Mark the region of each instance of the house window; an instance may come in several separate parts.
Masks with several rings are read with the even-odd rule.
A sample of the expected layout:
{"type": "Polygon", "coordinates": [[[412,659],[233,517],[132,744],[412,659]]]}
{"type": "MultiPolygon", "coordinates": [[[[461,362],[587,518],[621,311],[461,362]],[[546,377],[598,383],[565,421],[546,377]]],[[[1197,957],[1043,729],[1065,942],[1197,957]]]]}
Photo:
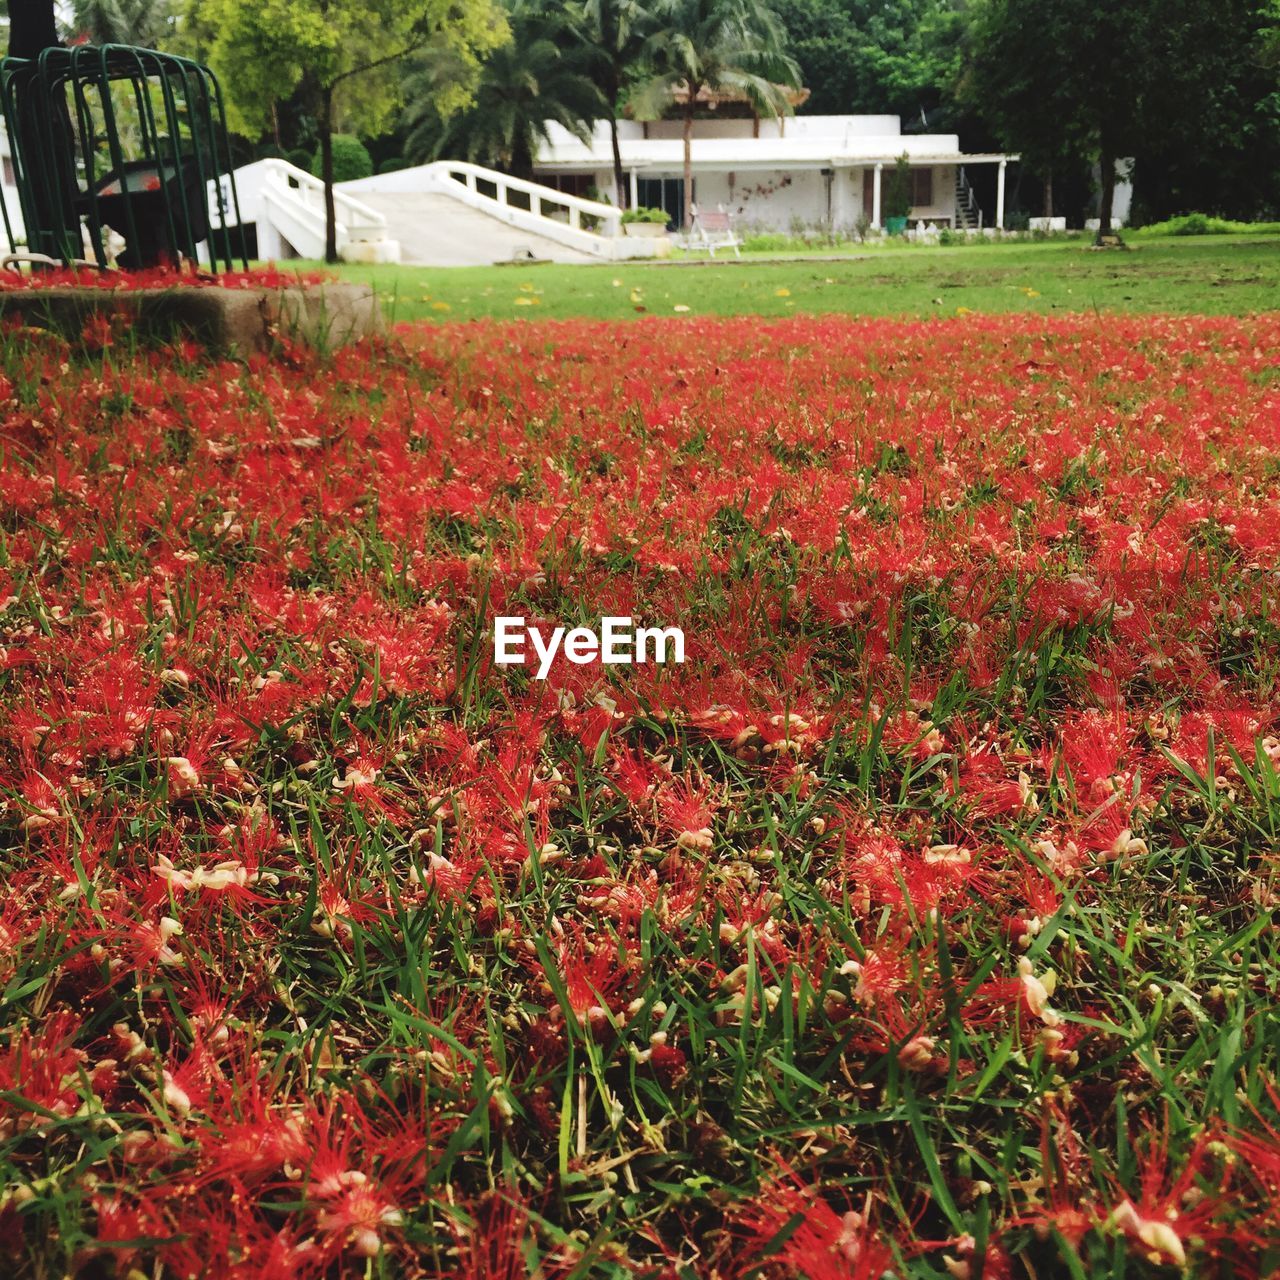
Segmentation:
{"type": "Polygon", "coordinates": [[[537,172],[534,179],[541,184],[563,193],[586,198],[594,185],[594,174],[560,174],[537,172]]]}
{"type": "MultiPolygon", "coordinates": [[[[640,207],[664,208],[668,215],[668,230],[678,230],[683,221],[684,191],[684,179],[640,177],[637,182],[637,194],[640,207]]],[[[696,201],[696,179],[692,198],[696,201]]]]}
{"type": "MultiPolygon", "coordinates": [[[[913,209],[933,206],[933,168],[911,168],[911,203],[913,209]]],[[[868,168],[863,170],[863,210],[866,217],[872,217],[874,196],[874,169],[868,168]]],[[[882,187],[882,200],[893,175],[892,167],[886,165],[881,175],[882,187]]]]}

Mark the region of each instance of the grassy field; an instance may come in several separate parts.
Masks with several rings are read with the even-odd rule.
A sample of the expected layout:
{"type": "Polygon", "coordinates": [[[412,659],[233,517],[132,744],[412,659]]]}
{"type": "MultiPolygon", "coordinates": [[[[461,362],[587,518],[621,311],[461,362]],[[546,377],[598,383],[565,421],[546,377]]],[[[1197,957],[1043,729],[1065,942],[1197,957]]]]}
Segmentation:
{"type": "MultiPolygon", "coordinates": [[[[215,362],[190,343],[150,350],[99,324],[74,345],[24,327],[0,346],[0,1274],[9,1280],[1028,1280],[1261,1278],[1280,1268],[1280,932],[1280,603],[1274,567],[1280,557],[1280,314],[1255,317],[978,315],[927,322],[816,317],[420,325],[390,342],[215,362]],[[685,633],[685,662],[497,664],[496,617],[574,629],[625,616],[685,633]]],[[[735,279],[733,268],[646,278],[735,279]]]]}
{"type": "Polygon", "coordinates": [[[799,313],[924,316],[977,312],[1075,312],[1099,310],[1217,314],[1240,314],[1275,308],[1280,297],[1280,237],[1237,237],[1141,239],[1126,251],[1095,251],[1078,242],[1023,243],[994,246],[875,248],[838,258],[800,257],[787,260],[690,260],[666,264],[503,266],[447,269],[342,266],[342,277],[371,282],[383,293],[395,321],[453,321],[484,317],[537,319],[577,316],[618,320],[643,315],[787,315],[799,313]]]}
{"type": "Polygon", "coordinates": [[[342,270],[379,287],[403,324],[388,340],[217,357],[188,340],[160,347],[104,313],[67,336],[8,321],[0,361],[0,1280],[1052,1280],[1280,1277],[1280,581],[1280,239],[1143,240],[1128,254],[1044,243],[670,266],[342,270]],[[606,661],[591,633],[607,621],[678,631],[679,648],[606,661]],[[513,662],[496,638],[516,618],[524,652],[513,662]]]}

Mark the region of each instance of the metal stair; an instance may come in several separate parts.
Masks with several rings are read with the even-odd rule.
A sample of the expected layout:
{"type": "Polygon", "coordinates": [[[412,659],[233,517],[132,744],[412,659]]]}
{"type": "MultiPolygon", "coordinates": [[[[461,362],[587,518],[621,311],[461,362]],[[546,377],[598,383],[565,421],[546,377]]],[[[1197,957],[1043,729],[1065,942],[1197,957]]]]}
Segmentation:
{"type": "Polygon", "coordinates": [[[956,210],[956,229],[968,231],[981,230],[983,218],[982,211],[968,179],[964,168],[960,165],[956,172],[955,206],[956,210]]]}

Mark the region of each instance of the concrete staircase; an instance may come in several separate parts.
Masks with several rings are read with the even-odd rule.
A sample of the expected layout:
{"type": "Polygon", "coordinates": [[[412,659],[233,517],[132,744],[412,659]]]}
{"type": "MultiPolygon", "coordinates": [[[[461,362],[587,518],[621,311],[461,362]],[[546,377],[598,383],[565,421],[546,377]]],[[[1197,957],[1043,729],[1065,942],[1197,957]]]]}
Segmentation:
{"type": "MultiPolygon", "coordinates": [[[[569,263],[616,261],[660,256],[670,248],[667,240],[626,236],[618,208],[465,162],[441,161],[334,185],[336,236],[339,256],[350,262],[402,262],[427,266],[483,265],[532,259],[569,263]]],[[[260,259],[322,258],[325,245],[324,185],[314,176],[280,159],[265,159],[236,170],[239,220],[255,227],[260,259]]],[[[220,209],[233,207],[210,183],[210,216],[216,224],[220,209]]]]}
{"type": "Polygon", "coordinates": [[[388,192],[365,189],[360,194],[360,200],[385,218],[388,237],[399,242],[402,263],[441,267],[486,265],[529,257],[563,263],[599,262],[599,258],[559,243],[533,231],[506,224],[486,212],[466,206],[448,194],[425,192],[388,192]]]}

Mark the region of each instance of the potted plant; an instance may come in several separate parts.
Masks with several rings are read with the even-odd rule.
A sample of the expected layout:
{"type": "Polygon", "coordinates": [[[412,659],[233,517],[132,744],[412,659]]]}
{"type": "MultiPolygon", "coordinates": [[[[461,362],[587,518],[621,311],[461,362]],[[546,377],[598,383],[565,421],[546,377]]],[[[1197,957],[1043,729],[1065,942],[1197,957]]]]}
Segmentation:
{"type": "Polygon", "coordinates": [[[912,178],[910,162],[907,154],[903,153],[898,158],[894,168],[889,175],[883,201],[884,229],[889,236],[904,234],[912,206],[912,178]]]}
{"type": "Polygon", "coordinates": [[[669,214],[662,208],[640,207],[626,210],[621,217],[624,235],[648,238],[659,238],[666,235],[669,214]]]}

